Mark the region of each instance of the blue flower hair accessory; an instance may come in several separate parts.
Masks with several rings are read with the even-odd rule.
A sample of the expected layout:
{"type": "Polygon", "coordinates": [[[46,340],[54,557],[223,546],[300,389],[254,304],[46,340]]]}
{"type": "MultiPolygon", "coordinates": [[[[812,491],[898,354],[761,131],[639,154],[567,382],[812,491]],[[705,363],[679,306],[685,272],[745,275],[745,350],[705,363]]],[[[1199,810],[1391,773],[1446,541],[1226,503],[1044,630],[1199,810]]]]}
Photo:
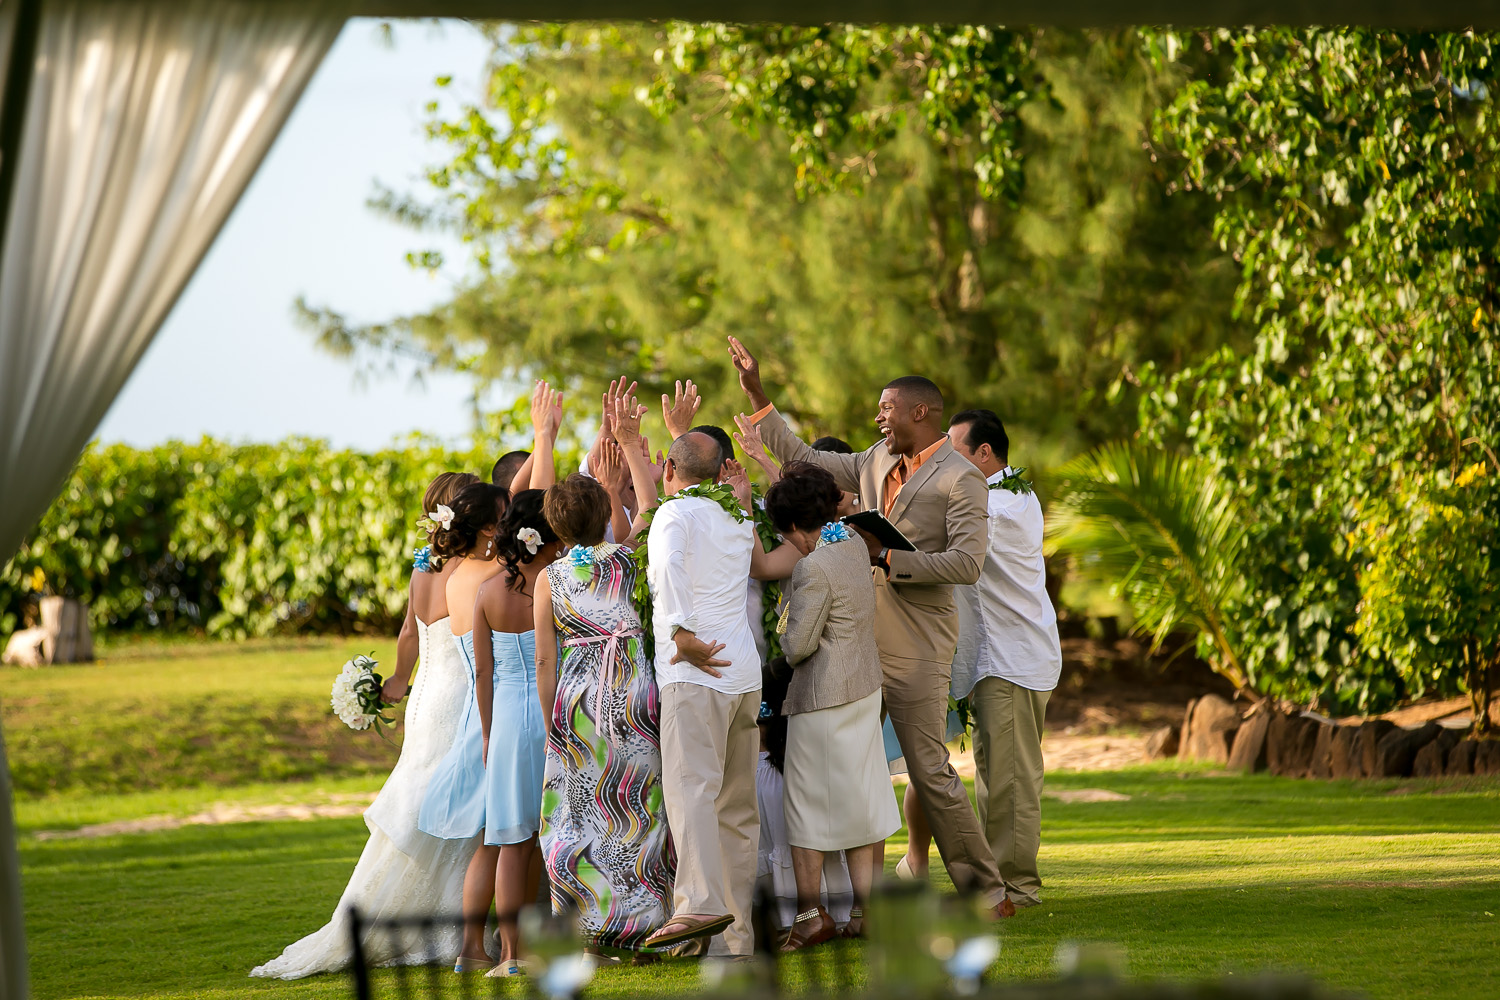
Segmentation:
{"type": "Polygon", "coordinates": [[[413,553],[413,568],[415,571],[428,573],[433,572],[431,561],[431,546],[427,545],[422,547],[415,549],[413,553]]]}
{"type": "Polygon", "coordinates": [[[846,525],[838,521],[823,525],[820,534],[820,545],[829,544],[848,540],[852,537],[852,533],[846,525]]]}

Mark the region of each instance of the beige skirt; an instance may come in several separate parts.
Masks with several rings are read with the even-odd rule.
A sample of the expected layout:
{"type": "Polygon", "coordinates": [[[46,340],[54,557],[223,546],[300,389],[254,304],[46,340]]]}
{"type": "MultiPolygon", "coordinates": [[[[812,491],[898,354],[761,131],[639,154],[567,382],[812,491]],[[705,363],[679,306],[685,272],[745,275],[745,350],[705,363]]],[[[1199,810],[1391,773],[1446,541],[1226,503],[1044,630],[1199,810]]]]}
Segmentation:
{"type": "Polygon", "coordinates": [[[882,841],[902,827],[884,751],[880,719],[881,693],[879,689],[861,700],[832,708],[789,716],[784,769],[785,781],[784,805],[789,845],[820,851],[844,850],[882,841]]]}

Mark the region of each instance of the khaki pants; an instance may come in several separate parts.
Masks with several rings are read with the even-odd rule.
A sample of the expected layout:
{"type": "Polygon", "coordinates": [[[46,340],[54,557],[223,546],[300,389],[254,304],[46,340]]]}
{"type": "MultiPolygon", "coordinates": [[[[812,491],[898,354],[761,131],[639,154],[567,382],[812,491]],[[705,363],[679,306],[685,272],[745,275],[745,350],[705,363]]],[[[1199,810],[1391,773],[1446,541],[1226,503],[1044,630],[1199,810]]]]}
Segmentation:
{"type": "Polygon", "coordinates": [[[975,892],[994,905],[1007,895],[999,872],[960,777],[951,765],[945,737],[951,664],[890,656],[881,652],[886,709],[906,761],[908,777],[923,810],[944,863],[956,887],[975,892]]]}
{"type": "Polygon", "coordinates": [[[981,678],[969,698],[974,718],[974,753],[979,819],[1011,899],[1018,907],[1038,903],[1041,881],[1036,866],[1040,840],[1040,799],[1043,785],[1044,767],[1041,747],[1044,716],[1050,693],[1029,690],[1002,678],[981,678]]]}
{"type": "Polygon", "coordinates": [[[660,724],[664,802],[677,856],[673,914],[732,915],[735,922],[711,943],[709,954],[752,955],[755,937],[751,921],[758,856],[760,825],[755,779],[759,750],[759,691],[738,695],[726,695],[697,684],[678,682],[662,687],[660,724]]]}

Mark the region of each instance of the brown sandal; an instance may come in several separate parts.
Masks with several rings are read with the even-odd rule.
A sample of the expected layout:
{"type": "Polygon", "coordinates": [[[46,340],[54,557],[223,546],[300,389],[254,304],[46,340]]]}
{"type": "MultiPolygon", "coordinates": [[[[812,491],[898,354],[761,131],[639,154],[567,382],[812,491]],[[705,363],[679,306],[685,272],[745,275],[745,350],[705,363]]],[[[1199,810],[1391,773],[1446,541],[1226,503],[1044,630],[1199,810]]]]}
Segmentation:
{"type": "Polygon", "coordinates": [[[849,919],[841,933],[842,937],[846,939],[865,939],[864,922],[864,914],[862,908],[854,905],[851,909],[849,919]]]}
{"type": "Polygon", "coordinates": [[[646,939],[644,946],[650,948],[663,948],[689,940],[716,936],[734,923],[733,915],[723,915],[699,920],[691,920],[680,918],[670,918],[660,931],[646,939]],[[673,927],[680,928],[674,931],[668,931],[673,927]]]}
{"type": "Polygon", "coordinates": [[[797,916],[787,939],[780,948],[781,953],[789,953],[823,943],[838,935],[837,925],[821,905],[797,916]]]}

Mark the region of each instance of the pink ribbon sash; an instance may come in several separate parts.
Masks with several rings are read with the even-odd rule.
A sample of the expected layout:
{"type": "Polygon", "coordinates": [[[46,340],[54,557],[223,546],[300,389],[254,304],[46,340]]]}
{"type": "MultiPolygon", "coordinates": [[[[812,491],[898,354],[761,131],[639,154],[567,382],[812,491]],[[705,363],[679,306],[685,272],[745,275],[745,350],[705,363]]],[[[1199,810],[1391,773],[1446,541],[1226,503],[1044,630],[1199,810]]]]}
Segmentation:
{"type": "Polygon", "coordinates": [[[572,638],[563,642],[563,647],[579,647],[603,642],[605,646],[596,688],[595,711],[596,730],[602,735],[606,688],[611,684],[619,640],[643,636],[643,630],[638,627],[628,627],[621,623],[613,632],[572,638]]]}

